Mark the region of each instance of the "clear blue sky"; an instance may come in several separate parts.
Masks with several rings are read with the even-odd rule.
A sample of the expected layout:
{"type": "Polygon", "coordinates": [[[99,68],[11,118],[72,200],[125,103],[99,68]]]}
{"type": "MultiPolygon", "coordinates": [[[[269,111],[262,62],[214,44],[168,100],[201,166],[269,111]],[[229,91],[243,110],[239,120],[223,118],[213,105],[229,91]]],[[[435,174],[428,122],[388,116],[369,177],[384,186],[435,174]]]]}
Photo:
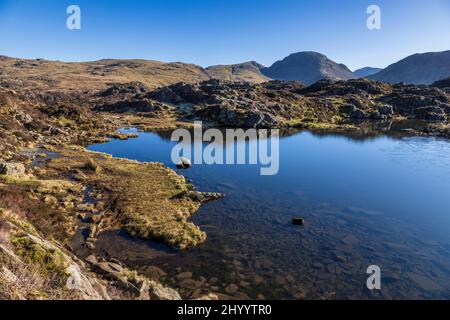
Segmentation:
{"type": "Polygon", "coordinates": [[[320,51],[337,62],[344,63],[353,69],[365,66],[384,67],[415,52],[450,50],[450,0],[270,0],[70,0],[0,0],[0,54],[25,58],[41,58],[68,61],[82,61],[106,58],[140,58],[167,61],[182,61],[207,66],[215,64],[227,64],[255,60],[265,65],[269,65],[293,52],[304,51],[320,51]],[[371,31],[366,28],[366,10],[369,4],[378,4],[382,11],[382,31],[371,31]],[[82,30],[71,31],[66,28],[66,8],[73,3],[79,5],[82,12],[82,30]]]}

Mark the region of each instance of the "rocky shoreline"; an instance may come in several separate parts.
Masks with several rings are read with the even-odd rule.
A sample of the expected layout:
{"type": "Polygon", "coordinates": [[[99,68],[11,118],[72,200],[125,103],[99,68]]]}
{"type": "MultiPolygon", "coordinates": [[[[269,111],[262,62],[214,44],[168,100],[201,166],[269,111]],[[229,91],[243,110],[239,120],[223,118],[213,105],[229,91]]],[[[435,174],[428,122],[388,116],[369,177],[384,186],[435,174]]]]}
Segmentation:
{"type": "Polygon", "coordinates": [[[177,292],[123,267],[119,270],[120,262],[103,261],[93,264],[93,256],[85,263],[72,254],[68,242],[79,226],[78,221],[89,220],[85,245],[91,248],[95,246],[96,236],[105,230],[119,226],[142,238],[151,237],[183,249],[206,240],[206,234],[188,221],[189,216],[197,210],[202,201],[185,192],[196,193],[183,177],[159,164],[144,164],[110,157],[86,151],[82,146],[114,139],[128,139],[134,136],[116,132],[119,127],[127,124],[126,120],[100,115],[60,94],[44,96],[30,93],[22,94],[10,89],[0,88],[0,136],[1,140],[0,177],[0,263],[0,298],[5,299],[181,299],[177,292]],[[139,219],[151,212],[148,222],[139,219]],[[147,200],[145,207],[139,197],[147,200]],[[162,209],[157,213],[149,207],[162,209]],[[130,192],[118,192],[119,187],[130,192]],[[132,185],[137,187],[130,191],[132,185]]]}
{"type": "MultiPolygon", "coordinates": [[[[272,81],[260,84],[237,83],[219,80],[210,80],[194,84],[180,83],[152,90],[137,82],[116,84],[98,91],[89,92],[23,90],[16,82],[0,88],[0,298],[11,299],[182,299],[179,293],[126,268],[120,261],[107,261],[91,255],[84,262],[75,256],[67,242],[83,225],[84,245],[90,250],[94,249],[98,235],[109,230],[123,229],[133,237],[156,240],[172,247],[184,250],[205,242],[208,235],[188,220],[204,202],[221,199],[221,194],[199,192],[180,175],[159,163],[141,163],[86,151],[83,146],[115,139],[130,139],[136,135],[118,133],[117,128],[132,126],[144,131],[190,127],[193,120],[202,120],[213,126],[229,127],[294,129],[303,128],[356,131],[363,127],[357,122],[378,121],[389,126],[409,120],[425,121],[421,129],[405,128],[404,134],[450,137],[450,103],[448,81],[442,81],[431,86],[391,85],[362,79],[345,81],[320,81],[308,87],[296,82],[272,81]]],[[[218,299],[217,293],[212,291],[195,296],[200,299],[218,299]]],[[[232,295],[235,291],[231,286],[227,292],[232,295]]]]}

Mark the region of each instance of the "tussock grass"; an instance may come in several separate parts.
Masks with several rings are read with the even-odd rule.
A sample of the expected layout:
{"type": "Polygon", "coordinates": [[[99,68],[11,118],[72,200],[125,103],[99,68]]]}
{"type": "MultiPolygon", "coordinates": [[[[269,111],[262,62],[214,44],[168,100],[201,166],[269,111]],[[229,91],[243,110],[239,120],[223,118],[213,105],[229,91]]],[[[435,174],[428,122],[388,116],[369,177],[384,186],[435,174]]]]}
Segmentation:
{"type": "Polygon", "coordinates": [[[122,227],[133,236],[161,241],[171,246],[185,249],[196,245],[205,241],[207,235],[187,219],[198,210],[201,204],[187,197],[178,197],[182,192],[188,190],[189,186],[184,178],[172,170],[159,163],[140,163],[135,161],[105,157],[100,154],[83,151],[76,148],[61,151],[61,156],[50,161],[48,165],[46,175],[48,179],[59,179],[68,174],[85,185],[89,185],[102,200],[110,205],[109,210],[115,213],[115,217],[110,222],[110,227],[122,227]]]}

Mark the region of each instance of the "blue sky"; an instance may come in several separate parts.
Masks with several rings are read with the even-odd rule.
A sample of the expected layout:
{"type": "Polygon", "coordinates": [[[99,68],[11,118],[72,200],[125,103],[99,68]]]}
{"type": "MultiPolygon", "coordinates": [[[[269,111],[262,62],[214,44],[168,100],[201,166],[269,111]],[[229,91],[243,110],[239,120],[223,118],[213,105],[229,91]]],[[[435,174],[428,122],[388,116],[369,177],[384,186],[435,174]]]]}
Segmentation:
{"type": "Polygon", "coordinates": [[[450,0],[271,0],[95,0],[0,0],[0,54],[24,58],[41,58],[68,61],[86,61],[107,58],[140,58],[167,61],[182,61],[207,66],[215,64],[229,64],[252,60],[268,65],[294,52],[303,51],[318,51],[353,69],[365,66],[384,67],[413,53],[420,52],[450,50],[450,0]],[[382,30],[371,31],[366,28],[366,8],[372,4],[380,5],[382,12],[382,30]],[[73,4],[79,5],[82,13],[82,30],[71,30],[66,29],[66,8],[73,4]]]}

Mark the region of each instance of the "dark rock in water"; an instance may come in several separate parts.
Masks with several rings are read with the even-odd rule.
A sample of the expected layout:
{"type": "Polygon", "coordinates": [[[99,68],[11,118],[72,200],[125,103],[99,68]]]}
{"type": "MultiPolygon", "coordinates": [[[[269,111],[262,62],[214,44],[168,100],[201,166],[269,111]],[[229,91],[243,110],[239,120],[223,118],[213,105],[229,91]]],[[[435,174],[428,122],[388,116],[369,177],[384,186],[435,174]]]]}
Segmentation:
{"type": "Polygon", "coordinates": [[[163,270],[155,266],[149,266],[145,268],[145,275],[150,278],[148,279],[155,280],[159,280],[167,275],[163,270]]]}
{"type": "Polygon", "coordinates": [[[224,198],[225,196],[224,194],[215,192],[209,192],[189,191],[188,190],[180,193],[173,197],[178,199],[187,197],[193,200],[198,202],[205,203],[218,200],[224,198]]]}
{"type": "Polygon", "coordinates": [[[198,202],[204,203],[214,201],[221,199],[225,197],[225,195],[221,193],[209,192],[203,192],[189,191],[187,195],[192,199],[195,201],[200,201],[198,202]]]}
{"type": "Polygon", "coordinates": [[[190,160],[184,157],[182,157],[180,161],[177,165],[177,168],[180,169],[188,169],[192,167],[192,164],[190,160]]]}
{"type": "Polygon", "coordinates": [[[305,222],[304,218],[293,218],[292,220],[292,224],[294,225],[303,226],[305,222]]]}

